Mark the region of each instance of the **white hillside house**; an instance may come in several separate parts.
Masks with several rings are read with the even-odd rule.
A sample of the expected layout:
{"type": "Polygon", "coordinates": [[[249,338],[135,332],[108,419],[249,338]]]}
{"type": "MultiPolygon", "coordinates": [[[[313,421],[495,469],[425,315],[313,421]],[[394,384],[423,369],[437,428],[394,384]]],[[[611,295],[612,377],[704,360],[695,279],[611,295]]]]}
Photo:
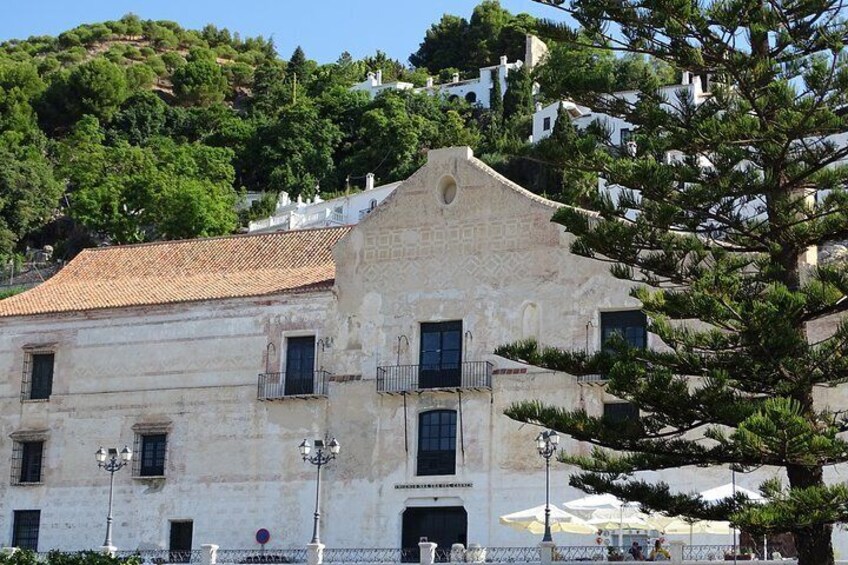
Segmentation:
{"type": "Polygon", "coordinates": [[[351,90],[368,92],[372,99],[386,90],[409,90],[444,96],[450,99],[462,98],[471,104],[478,104],[482,107],[489,108],[491,104],[491,92],[496,80],[500,83],[501,96],[506,93],[507,87],[507,77],[510,72],[518,70],[525,66],[530,70],[543,61],[548,51],[547,46],[535,36],[527,35],[526,40],[524,61],[518,60],[510,63],[505,55],[501,56],[498,64],[480,68],[478,77],[466,80],[460,80],[459,74],[455,73],[449,83],[435,84],[433,78],[429,76],[425,87],[415,88],[412,83],[397,81],[383,84],[381,71],[369,72],[365,80],[353,86],[351,90]]]}
{"type": "Polygon", "coordinates": [[[251,233],[285,231],[308,228],[325,227],[356,224],[389,196],[401,182],[397,182],[375,187],[373,174],[369,173],[366,177],[366,186],[364,191],[325,201],[316,195],[314,199],[305,201],[299,196],[296,201],[292,201],[288,193],[282,192],[279,197],[275,211],[271,217],[251,222],[247,230],[251,233]]]}
{"type": "MultiPolygon", "coordinates": [[[[629,141],[633,129],[632,125],[621,119],[612,117],[601,113],[593,113],[591,109],[584,106],[580,106],[570,101],[563,100],[554,102],[546,106],[537,103],[536,111],[533,116],[533,125],[531,141],[535,143],[547,138],[551,135],[557,120],[565,111],[578,129],[583,129],[596,120],[603,122],[611,129],[612,140],[623,145],[629,141]]],[[[709,85],[701,76],[688,72],[683,72],[680,84],[671,85],[660,88],[661,94],[672,103],[679,98],[681,90],[692,99],[697,105],[709,98],[709,85]]],[[[637,101],[640,92],[634,90],[613,93],[615,97],[622,98],[632,103],[637,101]]]]}

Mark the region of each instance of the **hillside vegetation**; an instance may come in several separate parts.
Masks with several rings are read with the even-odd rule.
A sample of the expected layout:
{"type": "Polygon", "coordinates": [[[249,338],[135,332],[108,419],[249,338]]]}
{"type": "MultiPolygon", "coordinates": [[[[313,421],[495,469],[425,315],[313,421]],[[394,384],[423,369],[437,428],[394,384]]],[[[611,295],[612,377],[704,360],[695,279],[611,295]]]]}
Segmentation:
{"type": "MultiPolygon", "coordinates": [[[[365,173],[374,172],[381,183],[404,179],[424,162],[427,149],[467,143],[483,158],[519,182],[555,197],[571,198],[561,191],[562,172],[543,163],[546,150],[529,147],[532,78],[526,71],[511,73],[504,100],[487,110],[457,101],[408,92],[389,92],[374,99],[349,89],[370,71],[382,70],[384,82],[400,79],[421,86],[430,75],[445,78],[456,72],[467,75],[507,54],[511,61],[523,57],[525,34],[533,32],[537,21],[525,14],[511,15],[494,0],[486,0],[476,8],[469,20],[448,14],[430,28],[409,66],[380,53],[358,60],[343,52],[335,63],[318,65],[299,48],[285,60],[279,57],[270,39],[250,38],[210,25],[199,31],[183,29],[175,22],[144,20],[130,14],[119,20],[80,26],[54,37],[34,37],[0,43],[0,259],[48,244],[56,246],[58,258],[69,258],[85,246],[216,235],[234,232],[249,219],[269,213],[280,190],[310,198],[319,190],[324,198],[361,186],[365,173]],[[263,191],[267,197],[251,210],[235,211],[244,191],[263,191]]],[[[549,68],[534,78],[559,90],[575,77],[555,70],[580,68],[579,79],[630,87],[645,74],[662,75],[666,70],[639,60],[613,60],[594,52],[553,45],[549,68]]]]}

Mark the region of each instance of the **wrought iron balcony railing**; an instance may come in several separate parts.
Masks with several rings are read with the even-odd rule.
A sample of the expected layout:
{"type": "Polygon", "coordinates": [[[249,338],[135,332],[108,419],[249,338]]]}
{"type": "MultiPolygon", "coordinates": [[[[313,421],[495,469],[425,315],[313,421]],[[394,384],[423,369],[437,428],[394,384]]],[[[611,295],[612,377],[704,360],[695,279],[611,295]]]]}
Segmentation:
{"type": "Polygon", "coordinates": [[[490,389],[493,365],[485,361],[477,361],[448,365],[404,365],[382,366],[377,368],[377,392],[384,393],[394,393],[425,390],[430,389],[490,389]]]}
{"type": "Polygon", "coordinates": [[[305,373],[290,373],[280,372],[259,374],[258,385],[258,400],[275,400],[296,397],[303,397],[326,396],[327,392],[327,384],[330,374],[322,370],[305,373]]]}

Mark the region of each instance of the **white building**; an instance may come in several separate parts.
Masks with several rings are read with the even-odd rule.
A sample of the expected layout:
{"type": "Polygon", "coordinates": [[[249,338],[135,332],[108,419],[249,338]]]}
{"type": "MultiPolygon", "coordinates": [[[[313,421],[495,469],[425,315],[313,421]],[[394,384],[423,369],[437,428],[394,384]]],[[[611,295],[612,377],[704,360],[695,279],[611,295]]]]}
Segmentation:
{"type": "Polygon", "coordinates": [[[252,233],[347,225],[356,224],[372,211],[399,186],[400,182],[391,183],[375,187],[373,174],[369,172],[366,176],[366,185],[364,191],[355,192],[345,196],[325,201],[318,196],[311,200],[304,201],[300,196],[294,203],[285,191],[280,194],[275,211],[270,217],[249,223],[248,231],[252,233]]]}
{"type": "MultiPolygon", "coordinates": [[[[302,548],[311,536],[316,469],[302,461],[297,449],[303,438],[337,437],[342,453],[323,470],[321,539],[329,547],[415,547],[422,535],[444,547],[456,542],[498,546],[532,546],[539,537],[500,526],[497,517],[544,502],[544,465],[533,444],[538,429],[509,420],[502,413],[513,402],[532,398],[609,417],[635,417],[639,410],[610,396],[601,382],[511,362],[492,353],[498,345],[532,337],[560,347],[597,349],[605,332],[622,328],[642,345],[656,346],[626,282],[612,279],[605,264],[570,254],[571,236],[549,219],[559,205],[527,192],[475,159],[467,147],[430,151],[428,162],[357,225],[86,250],[43,286],[0,302],[0,448],[9,458],[10,481],[0,481],[0,542],[43,549],[93,549],[102,544],[109,478],[94,464],[97,447],[133,447],[134,464],[115,475],[115,544],[122,549],[197,549],[206,542],[229,548],[260,549],[254,534],[263,527],[272,535],[262,549],[302,548]]],[[[729,470],[692,468],[649,474],[682,491],[703,490],[729,482],[729,470]]],[[[572,468],[554,463],[551,478],[554,504],[583,495],[567,485],[572,468]]],[[[594,536],[554,534],[558,544],[592,545],[594,536]]],[[[768,471],[736,476],[739,485],[755,489],[768,471]]],[[[588,453],[588,447],[565,439],[560,447],[572,454],[588,453]]],[[[845,401],[844,389],[827,389],[830,404],[845,401]]],[[[837,549],[848,550],[845,533],[836,533],[837,549]]],[[[727,543],[698,535],[695,543],[727,543]]]]}
{"type": "MultiPolygon", "coordinates": [[[[613,143],[623,144],[628,141],[633,130],[633,126],[624,120],[601,113],[593,113],[591,109],[584,106],[577,105],[569,101],[557,101],[545,106],[537,105],[536,111],[533,116],[533,125],[531,141],[536,143],[550,136],[558,118],[566,113],[578,129],[584,128],[593,122],[599,121],[607,126],[611,131],[613,143]]],[[[708,86],[704,84],[702,77],[688,72],[683,72],[680,84],[661,87],[658,92],[669,101],[668,107],[672,107],[676,103],[680,96],[691,97],[695,104],[700,104],[710,96],[708,86]]],[[[640,94],[637,90],[615,92],[613,96],[624,99],[631,103],[636,103],[640,94]]]]}
{"type": "Polygon", "coordinates": [[[368,92],[371,98],[387,90],[409,90],[443,96],[450,99],[462,98],[471,104],[477,104],[485,108],[491,107],[491,93],[496,80],[500,83],[501,97],[505,94],[508,88],[507,79],[508,74],[525,66],[530,70],[543,61],[549,50],[543,41],[532,35],[526,35],[525,60],[519,60],[509,63],[506,56],[501,56],[498,64],[480,68],[478,77],[466,80],[460,80],[459,74],[454,74],[450,82],[435,84],[432,77],[428,78],[426,86],[415,88],[413,84],[400,81],[383,84],[382,79],[382,71],[369,72],[365,80],[353,86],[351,90],[368,92]]]}

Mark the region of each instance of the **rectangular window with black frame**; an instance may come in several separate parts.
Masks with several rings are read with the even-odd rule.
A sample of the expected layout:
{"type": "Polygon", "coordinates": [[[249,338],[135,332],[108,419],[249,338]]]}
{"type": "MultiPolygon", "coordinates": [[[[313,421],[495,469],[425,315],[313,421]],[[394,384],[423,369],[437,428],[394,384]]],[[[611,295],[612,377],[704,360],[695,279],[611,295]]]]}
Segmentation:
{"type": "Polygon", "coordinates": [[[450,321],[434,323],[421,323],[421,330],[419,374],[419,388],[443,388],[458,387],[462,385],[462,321],[450,321]]]}
{"type": "Polygon", "coordinates": [[[604,411],[603,418],[609,422],[619,423],[624,422],[637,421],[639,418],[639,408],[634,404],[626,402],[609,402],[604,404],[604,411]]]}
{"type": "Polygon", "coordinates": [[[631,311],[601,312],[601,340],[602,348],[605,348],[607,343],[614,334],[620,335],[631,347],[643,349],[647,347],[647,319],[644,313],[640,311],[635,310],[631,311]]]}
{"type": "Polygon", "coordinates": [[[453,410],[435,410],[422,413],[419,417],[417,476],[442,475],[455,475],[456,459],[456,435],[457,413],[453,410]]]}
{"type": "Polygon", "coordinates": [[[286,356],[284,396],[310,395],[315,393],[315,353],[316,345],[315,336],[303,336],[301,337],[287,337],[286,342],[286,356]]]}
{"type": "Polygon", "coordinates": [[[38,547],[40,520],[40,510],[15,510],[13,514],[13,524],[11,546],[21,549],[34,551],[38,552],[38,547]]]}
{"type": "Polygon", "coordinates": [[[26,355],[22,391],[22,400],[47,400],[52,393],[52,389],[54,372],[54,360],[55,356],[53,352],[28,352],[26,355]]]}
{"type": "Polygon", "coordinates": [[[12,467],[12,474],[11,479],[13,485],[40,484],[42,481],[42,470],[44,441],[17,441],[13,444],[12,467]]]}
{"type": "Polygon", "coordinates": [[[139,477],[163,477],[165,474],[165,467],[167,447],[167,433],[136,434],[136,453],[134,469],[134,476],[139,477]]]}

